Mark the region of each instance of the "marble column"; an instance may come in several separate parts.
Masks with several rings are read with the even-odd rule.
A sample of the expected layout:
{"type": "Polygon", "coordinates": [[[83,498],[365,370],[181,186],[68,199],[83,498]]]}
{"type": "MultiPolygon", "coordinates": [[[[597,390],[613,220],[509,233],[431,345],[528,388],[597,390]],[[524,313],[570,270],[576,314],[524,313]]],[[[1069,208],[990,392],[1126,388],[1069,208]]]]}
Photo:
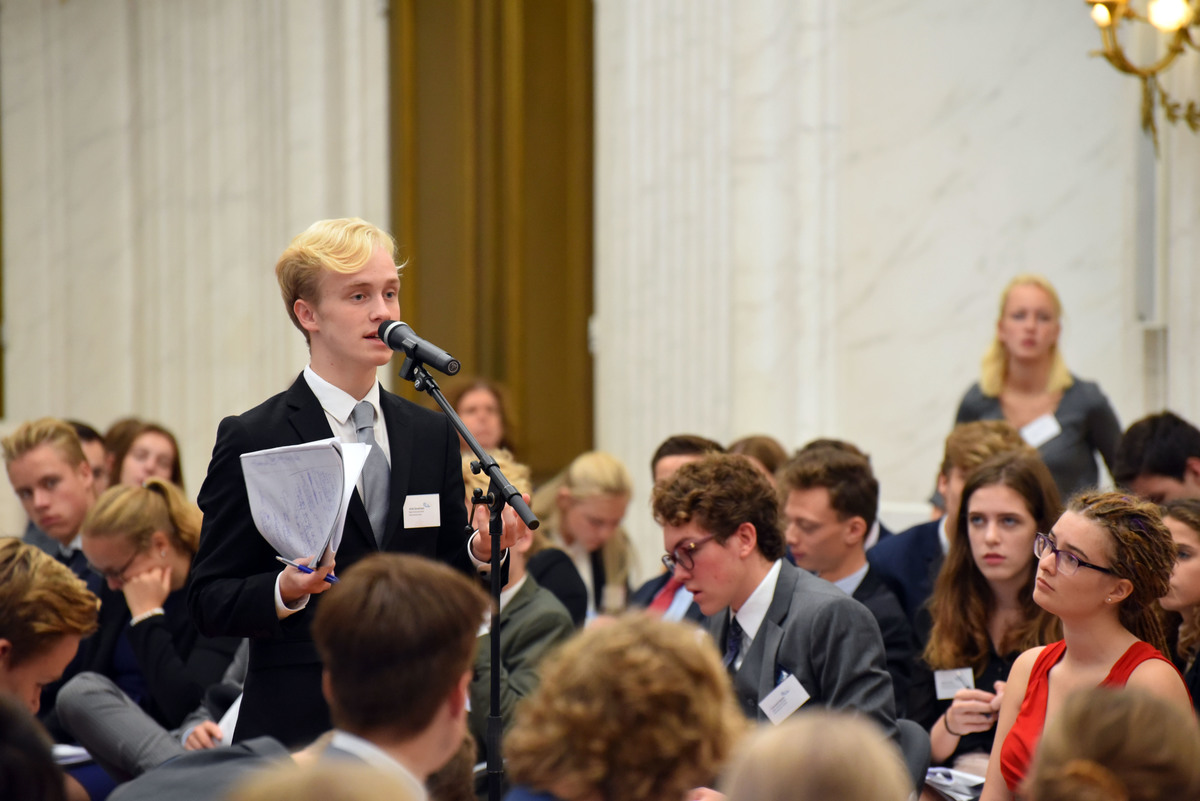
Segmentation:
{"type": "Polygon", "coordinates": [[[360,216],[387,225],[386,5],[376,0],[290,0],[130,3],[119,0],[13,1],[0,4],[0,91],[3,139],[5,381],[7,426],[44,414],[77,417],[102,427],[130,413],[160,421],[180,436],[187,489],[194,494],[203,479],[218,421],[284,389],[307,360],[302,336],[289,323],[274,279],[273,264],[292,236],[323,216],[360,216]]]}

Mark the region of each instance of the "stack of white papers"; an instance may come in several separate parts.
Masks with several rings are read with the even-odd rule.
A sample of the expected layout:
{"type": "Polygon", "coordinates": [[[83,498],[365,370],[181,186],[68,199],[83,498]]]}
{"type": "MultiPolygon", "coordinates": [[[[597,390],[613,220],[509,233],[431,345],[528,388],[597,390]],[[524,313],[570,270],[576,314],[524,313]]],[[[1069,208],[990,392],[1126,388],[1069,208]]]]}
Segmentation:
{"type": "Polygon", "coordinates": [[[926,784],[950,801],[972,801],[980,797],[984,781],[984,777],[943,767],[935,767],[928,769],[926,777],[926,784]]]}

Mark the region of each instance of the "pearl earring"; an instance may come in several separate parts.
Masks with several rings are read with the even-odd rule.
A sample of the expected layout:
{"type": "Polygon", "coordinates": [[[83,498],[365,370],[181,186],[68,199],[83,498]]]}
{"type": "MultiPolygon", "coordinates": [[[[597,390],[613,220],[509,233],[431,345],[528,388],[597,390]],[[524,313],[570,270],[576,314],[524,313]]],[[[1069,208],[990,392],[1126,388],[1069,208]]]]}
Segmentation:
{"type": "Polygon", "coordinates": [[[1113,598],[1110,597],[1106,598],[1106,603],[1112,603],[1112,599],[1113,598]]]}

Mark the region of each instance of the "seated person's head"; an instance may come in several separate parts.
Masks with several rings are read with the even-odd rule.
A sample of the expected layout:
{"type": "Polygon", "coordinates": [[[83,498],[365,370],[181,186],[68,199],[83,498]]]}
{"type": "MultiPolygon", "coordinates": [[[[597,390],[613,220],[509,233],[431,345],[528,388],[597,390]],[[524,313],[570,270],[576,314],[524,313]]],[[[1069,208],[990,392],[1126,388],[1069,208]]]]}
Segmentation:
{"type": "Polygon", "coordinates": [[[91,467],[85,457],[77,434],[69,424],[57,418],[44,418],[23,423],[1,442],[10,482],[27,516],[39,529],[65,546],[70,544],[78,532],[84,516],[96,497],[91,467]]]}
{"type": "Polygon", "coordinates": [[[68,568],[37,548],[11,538],[0,539],[0,692],[15,697],[33,713],[39,711],[41,691],[44,686],[58,680],[77,651],[80,640],[97,630],[99,599],[68,568]]]}
{"type": "Polygon", "coordinates": [[[408,766],[415,771],[424,766],[426,775],[441,767],[460,746],[466,734],[468,686],[471,678],[476,638],[490,601],[469,578],[445,565],[416,556],[382,553],[366,557],[342,574],[338,586],[322,598],[312,624],[313,638],[324,667],[323,686],[334,726],[375,743],[403,743],[422,737],[433,764],[408,766]]]}
{"type": "Polygon", "coordinates": [[[1143,418],[1131,425],[1122,438],[1117,450],[1112,478],[1119,484],[1156,503],[1161,503],[1179,498],[1200,497],[1200,430],[1173,413],[1166,411],[1143,418]]]}
{"type": "Polygon", "coordinates": [[[637,615],[618,618],[609,625],[589,628],[551,654],[543,664],[540,687],[518,707],[517,719],[506,738],[507,767],[512,782],[555,794],[566,801],[683,801],[688,789],[711,782],[727,758],[745,724],[716,651],[694,626],[637,615]]]}
{"type": "MultiPolygon", "coordinates": [[[[498,449],[512,450],[511,424],[507,413],[506,394],[500,384],[487,378],[477,377],[458,384],[446,395],[451,405],[484,450],[490,453],[498,449]]],[[[468,452],[466,445],[462,442],[463,452],[468,452]]]]}
{"type": "Polygon", "coordinates": [[[725,449],[718,443],[702,436],[690,434],[678,434],[667,438],[658,446],[651,460],[652,478],[656,484],[673,473],[684,464],[698,460],[709,454],[716,453],[724,453],[725,449]]]}
{"type": "Polygon", "coordinates": [[[50,738],[25,706],[15,699],[0,693],[0,799],[48,801],[65,801],[64,778],[53,756],[50,738]]]}
{"type": "Polygon", "coordinates": [[[551,492],[553,496],[539,502],[539,508],[535,510],[550,529],[556,530],[567,545],[578,544],[589,552],[596,552],[617,535],[632,493],[632,478],[623,463],[613,455],[600,451],[591,451],[576,457],[558,479],[539,492],[541,498],[546,498],[545,492],[551,492]]]}
{"type": "Polygon", "coordinates": [[[719,454],[682,466],[669,478],[654,488],[652,506],[656,521],[664,528],[664,547],[669,558],[674,560],[674,573],[685,585],[704,614],[711,615],[728,606],[739,607],[762,579],[756,573],[784,555],[785,546],[778,524],[778,501],[774,488],[758,470],[742,456],[719,454]]]}
{"type": "MultiPolygon", "coordinates": [[[[379,320],[398,318],[398,269],[394,263],[396,244],[390,234],[360,218],[319,220],[294,238],[277,262],[276,276],[284,302],[293,323],[311,344],[313,332],[339,324],[332,316],[326,320],[320,312],[323,301],[337,301],[336,293],[342,289],[350,289],[352,281],[359,277],[386,278],[388,289],[393,289],[386,312],[379,320]],[[380,276],[374,276],[377,267],[380,276]]],[[[373,344],[384,364],[390,358],[391,350],[376,337],[373,344]]],[[[364,330],[351,333],[367,338],[372,332],[364,330]]],[[[331,305],[325,311],[334,312],[337,308],[331,305]]]]}
{"type": "Polygon", "coordinates": [[[779,726],[760,730],[740,746],[722,783],[728,801],[905,801],[911,793],[912,782],[896,748],[872,722],[835,711],[815,710],[801,713],[779,726]]]}
{"type": "Polygon", "coordinates": [[[1032,801],[1179,801],[1200,798],[1200,738],[1194,716],[1157,696],[1134,688],[1115,689],[1099,687],[1074,692],[1047,722],[1022,793],[1032,801]]]}
{"type": "Polygon", "coordinates": [[[765,435],[754,435],[741,438],[731,443],[726,452],[742,455],[749,459],[774,483],[775,475],[779,469],[787,460],[787,454],[782,445],[775,438],[765,435]]]}
{"type": "Polygon", "coordinates": [[[864,539],[875,521],[879,495],[879,485],[866,458],[849,451],[827,447],[802,450],[780,469],[778,485],[785,521],[785,538],[797,565],[831,581],[841,579],[862,567],[865,562],[864,539]]]}
{"type": "Polygon", "coordinates": [[[180,450],[174,434],[162,426],[152,422],[143,422],[124,434],[112,449],[115,470],[112,481],[113,485],[142,486],[149,478],[158,478],[172,482],[182,488],[183,484],[180,450]]]}
{"type": "Polygon", "coordinates": [[[119,589],[131,578],[157,568],[169,570],[171,591],[183,589],[189,572],[191,560],[198,548],[202,518],[199,508],[188,500],[178,486],[160,478],[151,478],[142,486],[118,485],[106,491],[91,509],[81,525],[82,548],[93,571],[103,576],[113,590],[119,589]]]}
{"type": "Polygon", "coordinates": [[[67,420],[78,436],[86,459],[91,467],[93,475],[93,480],[97,496],[109,487],[109,474],[107,452],[103,436],[93,427],[85,423],[75,420],[67,420]]]}
{"type": "Polygon", "coordinates": [[[937,482],[938,491],[943,495],[945,516],[951,526],[958,515],[963,485],[972,471],[985,461],[1003,452],[1027,447],[1019,432],[1009,423],[999,420],[987,420],[958,424],[946,438],[943,459],[937,482]]]}

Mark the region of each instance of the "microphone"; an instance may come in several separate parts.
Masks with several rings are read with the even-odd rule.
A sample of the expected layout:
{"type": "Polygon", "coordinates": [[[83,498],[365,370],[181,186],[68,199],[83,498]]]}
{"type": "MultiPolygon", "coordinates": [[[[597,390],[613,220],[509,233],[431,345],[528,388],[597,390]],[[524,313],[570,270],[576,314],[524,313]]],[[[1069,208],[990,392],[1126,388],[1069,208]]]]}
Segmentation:
{"type": "Polygon", "coordinates": [[[418,336],[408,324],[400,321],[385,321],[378,327],[378,337],[393,350],[403,352],[412,359],[432,367],[448,375],[455,375],[461,370],[461,363],[444,350],[418,336]]]}

